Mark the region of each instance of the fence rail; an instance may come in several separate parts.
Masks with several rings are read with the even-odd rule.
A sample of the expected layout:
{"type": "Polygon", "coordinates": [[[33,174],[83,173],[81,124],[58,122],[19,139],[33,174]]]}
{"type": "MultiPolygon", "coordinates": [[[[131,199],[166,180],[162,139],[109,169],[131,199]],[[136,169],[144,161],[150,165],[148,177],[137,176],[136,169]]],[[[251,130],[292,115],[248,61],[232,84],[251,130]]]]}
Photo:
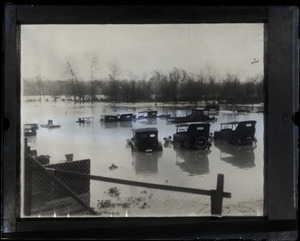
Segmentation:
{"type": "MultiPolygon", "coordinates": [[[[93,175],[62,170],[47,167],[40,164],[38,160],[34,157],[28,153],[26,153],[26,158],[40,173],[48,178],[52,182],[60,188],[67,194],[71,197],[80,205],[87,211],[93,215],[97,215],[97,212],[91,208],[88,204],[81,200],[79,196],[59,179],[55,176],[69,177],[75,179],[81,179],[99,181],[119,184],[140,187],[163,190],[169,191],[189,193],[191,194],[206,195],[211,197],[211,214],[220,216],[222,213],[222,208],[223,198],[231,198],[231,193],[224,192],[224,174],[218,174],[217,179],[217,184],[215,190],[208,190],[191,188],[174,186],[141,182],[100,176],[93,175]]],[[[25,169],[28,170],[28,168],[25,169]]]]}

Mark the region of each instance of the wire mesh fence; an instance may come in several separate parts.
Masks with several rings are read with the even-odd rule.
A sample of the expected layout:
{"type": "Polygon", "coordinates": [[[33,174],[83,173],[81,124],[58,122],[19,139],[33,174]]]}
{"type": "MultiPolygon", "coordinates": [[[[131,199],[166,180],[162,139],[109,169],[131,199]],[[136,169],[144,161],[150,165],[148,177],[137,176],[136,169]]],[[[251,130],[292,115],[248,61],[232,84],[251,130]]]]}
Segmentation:
{"type": "Polygon", "coordinates": [[[49,164],[49,157],[45,156],[36,156],[30,155],[32,152],[25,154],[25,181],[24,204],[24,216],[59,216],[82,215],[90,213],[90,181],[87,179],[82,179],[64,175],[55,171],[58,170],[66,171],[74,173],[90,174],[90,159],[76,161],[53,164],[49,164]]]}
{"type": "MultiPolygon", "coordinates": [[[[74,161],[66,161],[61,163],[49,164],[49,156],[38,156],[36,151],[31,151],[30,147],[26,146],[25,151],[25,180],[24,203],[24,216],[45,217],[100,215],[116,215],[127,216],[127,212],[135,210],[135,215],[161,215],[158,205],[164,206],[167,211],[171,209],[176,210],[176,205],[184,203],[187,199],[187,195],[195,195],[189,200],[188,205],[195,205],[196,209],[208,209],[210,206],[210,214],[215,215],[221,215],[222,211],[222,202],[223,198],[230,198],[231,194],[223,191],[224,185],[224,176],[219,174],[217,180],[216,190],[207,190],[192,188],[173,186],[166,184],[158,184],[99,176],[91,175],[90,171],[91,165],[90,159],[74,161]],[[206,201],[201,207],[199,200],[199,196],[205,196],[210,197],[210,203],[206,201]],[[93,195],[99,197],[97,202],[91,200],[91,187],[98,192],[93,195]],[[153,213],[149,212],[150,203],[153,207],[153,213]],[[168,196],[171,192],[176,194],[168,196]],[[140,211],[148,209],[145,213],[140,211]]],[[[171,210],[167,214],[172,215],[171,210]]]]}

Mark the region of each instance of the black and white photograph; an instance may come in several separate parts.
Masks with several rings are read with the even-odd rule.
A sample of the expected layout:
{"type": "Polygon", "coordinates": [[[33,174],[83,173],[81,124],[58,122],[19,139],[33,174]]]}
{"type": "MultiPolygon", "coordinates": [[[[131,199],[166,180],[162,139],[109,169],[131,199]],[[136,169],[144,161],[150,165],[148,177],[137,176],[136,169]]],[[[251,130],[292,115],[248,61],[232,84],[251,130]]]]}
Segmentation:
{"type": "Polygon", "coordinates": [[[265,70],[265,23],[183,23],[176,24],[25,24],[20,26],[21,136],[21,190],[20,217],[46,218],[53,217],[111,217],[115,218],[136,217],[264,217],[264,151],[265,100],[264,96],[265,70]]]}

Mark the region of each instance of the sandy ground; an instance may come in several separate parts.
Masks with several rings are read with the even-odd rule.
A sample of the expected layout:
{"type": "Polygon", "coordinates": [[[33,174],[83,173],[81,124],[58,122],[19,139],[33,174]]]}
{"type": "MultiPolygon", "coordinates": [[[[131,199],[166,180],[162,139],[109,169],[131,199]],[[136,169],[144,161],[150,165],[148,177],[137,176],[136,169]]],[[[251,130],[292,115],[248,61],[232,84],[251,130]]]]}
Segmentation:
{"type": "MultiPolygon", "coordinates": [[[[135,217],[180,216],[211,216],[210,196],[206,196],[180,193],[163,191],[150,189],[136,188],[135,194],[133,193],[118,187],[112,187],[104,192],[103,198],[99,200],[96,209],[100,216],[107,217],[135,217]]],[[[222,216],[262,216],[263,204],[263,200],[253,200],[255,201],[240,202],[233,204],[226,204],[224,200],[223,205],[222,216]]]]}

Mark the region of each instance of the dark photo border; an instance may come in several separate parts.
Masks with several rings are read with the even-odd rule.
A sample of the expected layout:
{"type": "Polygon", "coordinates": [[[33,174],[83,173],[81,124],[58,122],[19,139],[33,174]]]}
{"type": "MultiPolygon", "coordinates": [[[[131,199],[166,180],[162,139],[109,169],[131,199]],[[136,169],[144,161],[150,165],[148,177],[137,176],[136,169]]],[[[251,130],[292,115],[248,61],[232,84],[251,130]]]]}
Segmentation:
{"type": "Polygon", "coordinates": [[[2,237],[9,238],[68,238],[121,239],[169,239],[226,238],[297,239],[298,231],[298,147],[299,143],[298,128],[295,117],[299,109],[299,8],[295,6],[145,6],[97,6],[83,5],[79,6],[47,5],[6,5],[4,11],[4,45],[3,64],[4,68],[3,95],[3,114],[4,120],[2,158],[2,237]],[[172,218],[166,217],[160,218],[52,218],[20,218],[20,163],[21,159],[20,104],[20,25],[25,24],[145,24],[148,23],[265,23],[264,84],[265,105],[264,114],[264,157],[265,161],[264,180],[264,217],[225,217],[219,218],[184,217],[172,218]]]}

